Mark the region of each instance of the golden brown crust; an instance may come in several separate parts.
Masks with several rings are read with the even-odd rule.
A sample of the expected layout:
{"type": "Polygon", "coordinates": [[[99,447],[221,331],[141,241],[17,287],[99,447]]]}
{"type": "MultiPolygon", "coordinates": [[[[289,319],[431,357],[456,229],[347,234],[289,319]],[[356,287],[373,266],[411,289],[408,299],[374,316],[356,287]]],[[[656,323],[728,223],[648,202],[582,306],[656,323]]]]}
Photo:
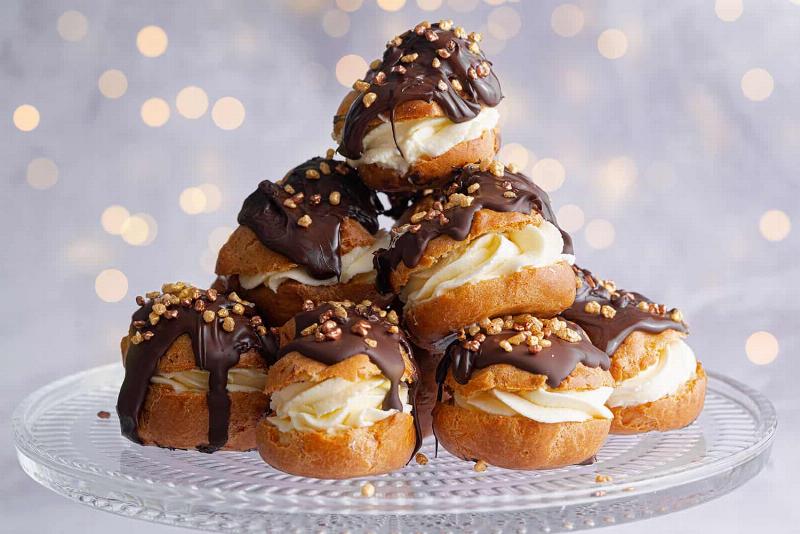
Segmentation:
{"type": "Polygon", "coordinates": [[[682,428],[692,423],[699,415],[703,408],[707,383],[707,377],[702,366],[698,361],[696,371],[696,377],[682,386],[676,393],[648,403],[634,406],[622,407],[611,407],[614,417],[610,432],[617,434],[634,434],[652,431],[664,431],[682,428]]]}
{"type": "Polygon", "coordinates": [[[635,331],[628,335],[612,356],[612,364],[610,370],[615,381],[622,381],[635,376],[641,371],[656,363],[660,357],[671,343],[687,336],[675,330],[666,330],[660,333],[650,333],[639,331],[635,331]]]}
{"type": "MultiPolygon", "coordinates": [[[[151,384],[139,416],[138,427],[138,434],[143,444],[182,449],[192,449],[200,445],[208,444],[208,417],[207,397],[205,392],[177,392],[168,385],[158,384],[151,384]]],[[[228,440],[222,450],[246,451],[256,448],[256,426],[268,407],[268,397],[261,392],[229,392],[231,407],[228,440]]]]}
{"type": "Polygon", "coordinates": [[[413,453],[416,441],[416,433],[412,415],[405,413],[397,413],[368,427],[352,429],[339,433],[289,431],[281,432],[264,418],[258,425],[256,433],[259,453],[264,460],[274,468],[294,475],[332,479],[352,478],[386,473],[402,468],[408,461],[413,453]]]}
{"type": "Polygon", "coordinates": [[[482,318],[524,313],[545,317],[555,316],[573,303],[576,291],[572,267],[564,261],[553,265],[539,268],[527,268],[507,276],[463,285],[452,289],[442,295],[414,305],[407,304],[404,311],[406,325],[417,344],[427,347],[462,327],[478,322],[482,318]]]}
{"type": "Polygon", "coordinates": [[[466,460],[482,460],[492,465],[512,469],[547,469],[580,463],[596,454],[607,437],[611,421],[603,419],[594,419],[583,422],[540,423],[521,416],[500,416],[463,408],[447,403],[439,403],[433,411],[434,429],[440,444],[452,454],[466,460]]]}

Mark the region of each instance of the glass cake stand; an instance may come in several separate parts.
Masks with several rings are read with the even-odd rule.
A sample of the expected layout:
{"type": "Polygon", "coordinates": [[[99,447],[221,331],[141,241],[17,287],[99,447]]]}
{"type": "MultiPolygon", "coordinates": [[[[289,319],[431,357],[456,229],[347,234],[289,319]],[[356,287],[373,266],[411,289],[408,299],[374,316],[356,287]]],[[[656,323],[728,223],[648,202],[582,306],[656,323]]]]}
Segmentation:
{"type": "Polygon", "coordinates": [[[536,472],[523,472],[490,467],[481,473],[442,450],[434,459],[434,443],[427,439],[422,450],[431,460],[426,466],[412,461],[405,469],[389,475],[351,480],[318,480],[288,475],[268,467],[255,452],[206,454],[138,446],[121,437],[114,407],[123,372],[117,364],[94,368],[49,384],[29,396],[14,412],[13,426],[20,465],[34,480],[60,494],[97,509],[152,522],[219,531],[304,531],[436,532],[441,531],[552,532],[590,528],[643,519],[680,510],[726,494],[758,473],[767,461],[776,427],[775,409],[764,396],[734,380],[710,372],[705,410],[697,422],[681,431],[634,436],[611,436],[593,464],[536,472]],[[367,480],[375,486],[375,496],[361,497],[361,487],[367,480]],[[97,416],[101,409],[112,413],[108,420],[97,416]]]}

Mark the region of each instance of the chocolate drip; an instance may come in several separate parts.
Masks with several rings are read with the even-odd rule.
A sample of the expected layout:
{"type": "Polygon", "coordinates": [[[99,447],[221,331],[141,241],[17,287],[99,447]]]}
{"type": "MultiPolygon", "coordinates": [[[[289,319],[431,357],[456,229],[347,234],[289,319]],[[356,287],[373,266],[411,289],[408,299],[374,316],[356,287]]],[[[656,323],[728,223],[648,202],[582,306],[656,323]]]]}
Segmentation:
{"type": "Polygon", "coordinates": [[[141,443],[138,433],[139,416],[150,386],[151,377],[155,374],[159,361],[176,339],[183,335],[190,335],[196,367],[209,372],[209,390],[207,394],[207,403],[209,415],[208,443],[198,444],[197,449],[209,453],[216,451],[227,443],[231,404],[227,389],[228,371],[238,363],[242,354],[254,350],[270,365],[278,349],[276,341],[248,306],[243,306],[245,313],[239,314],[232,310],[238,304],[211,290],[207,292],[193,289],[195,296],[178,299],[176,295],[166,294],[145,301],[139,297],[140,307],[133,315],[128,348],[124,363],[125,377],[118,397],[117,408],[123,435],[132,441],[141,443]],[[203,311],[217,313],[224,309],[233,322],[224,323],[224,319],[217,316],[207,322],[203,317],[203,311]],[[151,314],[155,315],[154,307],[166,306],[154,326],[150,321],[151,314]]]}
{"type": "Polygon", "coordinates": [[[406,368],[401,348],[405,351],[414,366],[413,381],[408,384],[409,398],[416,427],[417,451],[421,444],[421,433],[416,412],[416,392],[420,378],[411,347],[398,327],[380,316],[380,308],[373,305],[360,304],[355,306],[341,303],[328,303],[295,315],[295,337],[279,349],[277,357],[281,358],[292,351],[329,366],[336,364],[358,354],[366,354],[390,382],[390,388],[383,402],[383,410],[394,409],[402,412],[403,406],[399,393],[399,386],[406,368]]]}
{"type": "Polygon", "coordinates": [[[669,329],[688,334],[688,329],[676,309],[668,310],[662,305],[653,304],[647,297],[638,293],[615,289],[612,283],[596,279],[590,271],[574,266],[574,270],[579,284],[574,304],[561,315],[579,325],[586,331],[594,345],[612,356],[628,335],[635,331],[651,333],[659,333],[669,329]],[[613,317],[607,317],[602,311],[603,306],[613,307],[613,317]],[[588,303],[596,303],[593,308],[591,304],[587,307],[588,303]]]}
{"type": "Polygon", "coordinates": [[[437,103],[452,122],[459,123],[475,118],[483,106],[495,107],[503,97],[499,82],[478,45],[479,37],[472,33],[468,38],[463,28],[453,28],[450,23],[430,25],[421,24],[389,42],[381,63],[367,71],[364,82],[370,86],[353,101],[346,115],[339,152],[350,159],[359,159],[363,151],[363,138],[375,119],[390,120],[394,126],[394,110],[399,104],[415,100],[437,103]]]}
{"type": "Polygon", "coordinates": [[[529,373],[546,376],[548,385],[555,389],[581,363],[587,367],[609,369],[610,361],[607,355],[593,346],[584,332],[574,323],[566,322],[567,326],[580,334],[580,340],[572,342],[551,334],[545,338],[550,341],[549,347],[543,347],[533,354],[525,343],[510,346],[510,352],[503,348],[501,343],[520,333],[513,329],[503,329],[499,334],[485,336],[485,340],[480,343],[476,350],[467,347],[468,343],[462,340],[456,340],[448,347],[437,371],[437,383],[444,384],[448,370],[452,371],[453,378],[460,384],[466,384],[475,370],[499,364],[507,364],[529,373]]]}
{"type": "Polygon", "coordinates": [[[247,197],[238,216],[238,222],[254,231],[262,243],[268,248],[285,256],[295,263],[304,266],[315,279],[327,279],[341,274],[341,260],[339,252],[339,228],[345,217],[358,222],[371,233],[376,233],[379,227],[377,216],[383,208],[375,193],[369,190],[361,181],[355,170],[340,161],[316,157],[293,169],[279,182],[261,181],[257,190],[247,197]]]}
{"type": "Polygon", "coordinates": [[[507,170],[500,176],[481,170],[474,165],[454,171],[452,181],[449,186],[431,195],[434,207],[422,221],[415,223],[410,218],[419,209],[413,206],[402,216],[393,232],[389,248],[378,250],[374,261],[377,272],[377,284],[380,292],[390,292],[389,275],[402,261],[409,268],[418,264],[429,242],[438,236],[445,235],[459,241],[464,240],[469,234],[475,213],[483,208],[499,212],[520,212],[528,214],[535,210],[547,221],[559,228],[564,241],[563,253],[571,254],[573,250],[571,237],[559,227],[550,203],[549,196],[531,180],[524,175],[507,170]],[[448,208],[448,199],[455,194],[471,197],[471,204],[462,206],[458,204],[448,208]],[[480,188],[474,189],[476,183],[480,188]]]}

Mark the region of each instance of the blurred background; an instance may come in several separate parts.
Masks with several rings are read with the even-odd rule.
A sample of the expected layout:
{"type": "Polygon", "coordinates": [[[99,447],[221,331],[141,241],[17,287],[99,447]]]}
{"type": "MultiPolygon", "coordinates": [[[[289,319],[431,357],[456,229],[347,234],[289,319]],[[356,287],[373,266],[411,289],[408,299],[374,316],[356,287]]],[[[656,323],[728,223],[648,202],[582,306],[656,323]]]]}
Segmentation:
{"type": "MultiPolygon", "coordinates": [[[[481,46],[494,64],[504,90],[501,159],[518,164],[550,193],[562,226],[573,234],[579,263],[625,287],[684,310],[692,327],[691,344],[709,369],[732,376],[766,393],[778,408],[780,427],[770,466],[748,485],[717,501],[673,515],[613,529],[617,532],[701,532],[789,531],[800,521],[793,495],[800,464],[792,449],[800,434],[800,408],[793,374],[800,373],[800,304],[798,254],[800,211],[800,0],[677,0],[672,2],[447,0],[352,0],[137,2],[77,0],[5,0],[0,7],[0,157],[3,203],[0,289],[5,299],[0,325],[4,372],[0,374],[0,437],[2,530],[17,532],[135,532],[145,525],[91,511],[38,487],[17,467],[8,423],[14,406],[30,391],[63,375],[119,359],[118,343],[134,307],[133,297],[175,279],[209,284],[217,251],[233,229],[242,199],[263,179],[278,179],[292,166],[331,147],[331,118],[341,98],[392,37],[422,20],[450,19],[485,36],[481,46]]],[[[179,532],[147,524],[148,531],[179,532]]]]}

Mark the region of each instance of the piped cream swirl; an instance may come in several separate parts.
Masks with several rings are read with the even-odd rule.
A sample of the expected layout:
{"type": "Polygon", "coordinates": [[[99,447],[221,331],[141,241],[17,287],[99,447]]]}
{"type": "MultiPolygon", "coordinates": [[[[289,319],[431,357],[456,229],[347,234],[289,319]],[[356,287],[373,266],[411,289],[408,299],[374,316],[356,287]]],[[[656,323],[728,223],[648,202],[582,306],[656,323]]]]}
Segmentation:
{"type": "Polygon", "coordinates": [[[510,392],[497,389],[493,389],[465,397],[455,392],[454,397],[456,405],[494,415],[509,416],[522,416],[541,423],[581,422],[593,419],[613,419],[613,414],[604,404],[613,391],[612,387],[601,387],[596,389],[580,391],[553,391],[544,389],[510,392]]]}
{"type": "MultiPolygon", "coordinates": [[[[151,383],[171,386],[177,393],[192,392],[207,392],[209,388],[209,372],[201,369],[186,370],[168,373],[157,373],[151,377],[151,383]]],[[[245,392],[250,393],[263,391],[266,384],[266,372],[262,370],[243,368],[233,368],[228,371],[227,392],[245,392]]]]}

